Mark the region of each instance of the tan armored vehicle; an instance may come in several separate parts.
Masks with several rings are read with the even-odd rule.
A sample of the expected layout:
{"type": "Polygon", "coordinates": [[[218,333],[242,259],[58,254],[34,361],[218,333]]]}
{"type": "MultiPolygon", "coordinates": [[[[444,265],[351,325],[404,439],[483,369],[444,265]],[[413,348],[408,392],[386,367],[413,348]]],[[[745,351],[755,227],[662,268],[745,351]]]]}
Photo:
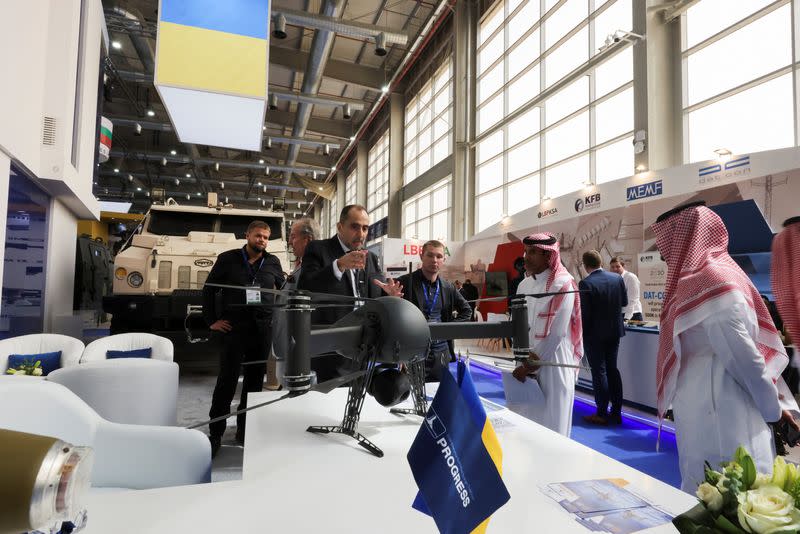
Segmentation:
{"type": "Polygon", "coordinates": [[[138,229],[117,255],[114,262],[113,295],[103,298],[103,310],[112,315],[111,334],[134,331],[147,332],[166,332],[183,330],[188,305],[202,305],[202,287],[219,253],[244,246],[247,226],[254,220],[262,220],[270,226],[271,235],[267,250],[278,257],[285,272],[290,271],[283,214],[249,209],[236,209],[229,207],[180,206],[170,198],[166,205],[152,205],[138,229]]]}

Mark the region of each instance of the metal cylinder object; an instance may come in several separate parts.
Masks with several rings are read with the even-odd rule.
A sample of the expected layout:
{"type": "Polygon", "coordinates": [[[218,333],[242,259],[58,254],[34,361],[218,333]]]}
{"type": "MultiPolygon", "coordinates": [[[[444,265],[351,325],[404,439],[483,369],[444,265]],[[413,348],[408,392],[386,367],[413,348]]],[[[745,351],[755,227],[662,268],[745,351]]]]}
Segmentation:
{"type": "Polygon", "coordinates": [[[52,437],[0,429],[0,518],[0,534],[15,533],[47,528],[60,520],[71,520],[83,507],[90,480],[94,452],[88,447],[76,447],[52,437]]]}
{"type": "Polygon", "coordinates": [[[284,384],[287,390],[297,392],[307,391],[312,385],[312,374],[310,365],[309,341],[311,330],[311,314],[313,309],[310,296],[302,294],[296,294],[288,297],[288,305],[285,309],[288,339],[290,344],[288,357],[286,361],[284,384]]]}

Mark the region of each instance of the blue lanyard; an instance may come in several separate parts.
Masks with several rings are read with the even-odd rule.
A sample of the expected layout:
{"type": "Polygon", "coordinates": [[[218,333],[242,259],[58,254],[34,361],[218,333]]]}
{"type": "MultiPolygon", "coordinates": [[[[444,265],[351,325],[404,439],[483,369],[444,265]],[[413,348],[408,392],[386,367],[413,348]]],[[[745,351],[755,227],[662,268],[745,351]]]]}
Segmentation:
{"type": "Polygon", "coordinates": [[[429,299],[430,296],[428,286],[423,280],[422,285],[423,295],[425,300],[424,311],[426,317],[429,317],[436,305],[440,291],[440,281],[437,277],[436,288],[435,292],[433,296],[432,303],[429,299]]]}
{"type": "Polygon", "coordinates": [[[262,257],[258,267],[258,269],[254,269],[252,264],[249,262],[247,254],[244,247],[240,250],[242,250],[242,254],[245,265],[249,271],[252,277],[251,285],[256,283],[256,278],[262,267],[264,262],[263,252],[262,257]]]}

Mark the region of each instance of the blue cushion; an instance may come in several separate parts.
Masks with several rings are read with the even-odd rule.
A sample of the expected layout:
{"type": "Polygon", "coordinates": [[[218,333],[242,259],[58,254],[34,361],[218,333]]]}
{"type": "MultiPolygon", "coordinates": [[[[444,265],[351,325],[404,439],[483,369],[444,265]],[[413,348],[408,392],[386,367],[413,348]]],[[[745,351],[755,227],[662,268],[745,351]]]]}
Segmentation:
{"type": "Polygon", "coordinates": [[[107,350],[106,355],[107,359],[128,358],[151,358],[152,352],[152,348],[143,348],[141,349],[137,349],[125,351],[119,350],[107,350]]]}
{"type": "Polygon", "coordinates": [[[42,369],[42,375],[45,376],[51,372],[61,367],[61,360],[62,350],[53,352],[36,354],[13,354],[8,357],[7,367],[16,369],[27,361],[34,364],[37,360],[41,362],[40,366],[42,369]]]}

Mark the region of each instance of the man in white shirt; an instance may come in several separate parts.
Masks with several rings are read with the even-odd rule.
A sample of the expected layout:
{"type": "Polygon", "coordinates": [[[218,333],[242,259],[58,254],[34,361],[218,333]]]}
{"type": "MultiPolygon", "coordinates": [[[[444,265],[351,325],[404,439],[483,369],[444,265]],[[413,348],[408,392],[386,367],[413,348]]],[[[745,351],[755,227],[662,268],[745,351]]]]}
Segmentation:
{"type": "Polygon", "coordinates": [[[640,298],[640,282],[637,276],[633,273],[625,269],[625,262],[620,256],[616,256],[611,259],[609,266],[611,271],[622,276],[626,289],[628,305],[623,308],[624,320],[643,321],[642,308],[640,298]]]}
{"type": "MultiPolygon", "coordinates": [[[[527,297],[529,325],[529,348],[531,359],[578,366],[583,354],[582,332],[579,294],[575,292],[541,298],[527,297]]],[[[540,367],[525,362],[514,370],[513,376],[524,383],[526,376],[538,369],[538,378],[545,401],[541,406],[535,406],[533,420],[565,436],[570,437],[575,385],[577,377],[577,369],[553,366],[540,367]]],[[[544,233],[528,235],[523,241],[525,248],[525,269],[533,274],[521,281],[516,294],[576,291],[577,287],[573,278],[560,261],[559,244],[554,236],[544,233]]]]}
{"type": "Polygon", "coordinates": [[[693,493],[704,478],[704,462],[717,467],[720,462],[729,460],[739,445],[744,446],[752,456],[759,472],[770,473],[775,452],[772,433],[767,424],[782,419],[797,429],[792,413],[799,409],[780,375],[789,360],[767,309],[751,281],[728,254],[728,233],[720,217],[700,201],[676,208],[659,216],[652,226],[658,248],[668,267],[664,303],[660,318],[660,333],[656,369],[657,406],[660,420],[669,407],[673,409],[683,491],[693,493]]]}

